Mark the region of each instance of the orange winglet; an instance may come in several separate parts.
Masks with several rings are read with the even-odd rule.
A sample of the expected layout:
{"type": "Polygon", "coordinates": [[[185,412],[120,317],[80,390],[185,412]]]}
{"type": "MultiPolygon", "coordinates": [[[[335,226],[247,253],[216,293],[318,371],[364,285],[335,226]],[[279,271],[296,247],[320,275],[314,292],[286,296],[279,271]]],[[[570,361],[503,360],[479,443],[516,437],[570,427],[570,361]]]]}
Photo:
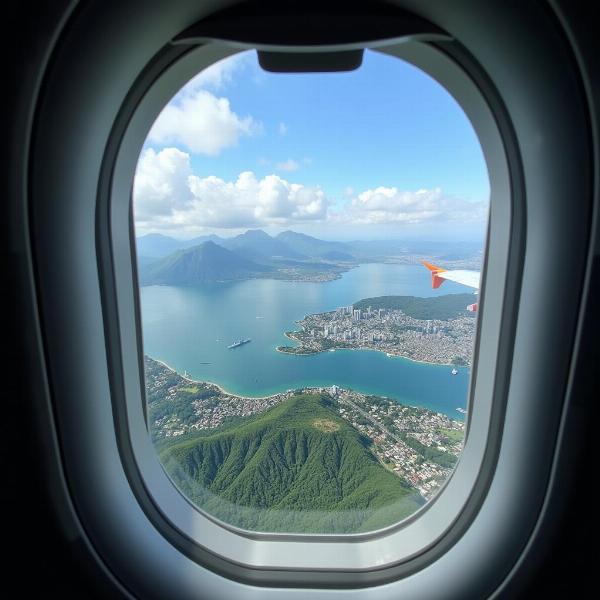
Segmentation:
{"type": "Polygon", "coordinates": [[[426,261],[422,261],[422,263],[426,268],[430,270],[432,277],[432,288],[435,289],[439,288],[440,286],[445,280],[444,278],[439,276],[439,273],[446,271],[446,269],[436,266],[426,261]]]}

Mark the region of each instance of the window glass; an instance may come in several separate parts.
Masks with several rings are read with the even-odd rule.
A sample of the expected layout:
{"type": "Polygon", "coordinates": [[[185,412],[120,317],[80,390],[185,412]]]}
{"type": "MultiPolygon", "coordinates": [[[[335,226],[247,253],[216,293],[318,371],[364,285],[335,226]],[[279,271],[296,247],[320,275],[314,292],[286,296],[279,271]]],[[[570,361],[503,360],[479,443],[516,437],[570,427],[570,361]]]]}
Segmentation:
{"type": "Polygon", "coordinates": [[[171,99],[151,128],[138,161],[133,194],[143,334],[148,430],[164,469],[179,490],[200,509],[233,526],[260,532],[317,533],[355,533],[375,530],[398,523],[432,499],[451,474],[463,448],[489,193],[488,175],[477,136],[461,108],[445,90],[422,71],[395,58],[367,51],[361,68],[349,73],[274,74],[261,71],[254,51],[235,55],[201,72],[171,99]]]}

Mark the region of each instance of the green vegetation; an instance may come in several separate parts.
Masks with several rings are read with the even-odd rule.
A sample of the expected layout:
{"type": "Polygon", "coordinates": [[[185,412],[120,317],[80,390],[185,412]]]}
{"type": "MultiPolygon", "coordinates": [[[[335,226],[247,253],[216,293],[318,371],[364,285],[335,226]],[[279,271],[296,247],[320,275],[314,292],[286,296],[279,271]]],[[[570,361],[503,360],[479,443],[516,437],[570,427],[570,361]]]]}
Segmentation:
{"type": "Polygon", "coordinates": [[[329,433],[334,432],[339,430],[340,428],[339,424],[331,420],[327,419],[315,419],[313,422],[313,426],[317,429],[324,432],[329,433]]]}
{"type": "Polygon", "coordinates": [[[313,350],[306,349],[302,347],[282,346],[277,346],[277,351],[284,353],[300,355],[311,355],[315,353],[313,350]]]}
{"type": "MultiPolygon", "coordinates": [[[[300,355],[310,355],[315,354],[316,350],[304,347],[300,341],[300,346],[277,346],[277,351],[284,353],[300,355]]],[[[348,347],[348,345],[328,338],[320,338],[319,341],[320,346],[319,351],[323,351],[331,349],[343,349],[348,347]]],[[[297,334],[297,332],[286,332],[286,336],[294,340],[293,334],[297,334]]]]}
{"type": "Polygon", "coordinates": [[[423,499],[403,480],[380,464],[370,449],[371,441],[336,414],[327,395],[315,394],[295,394],[292,398],[263,413],[238,420],[237,425],[226,425],[207,434],[190,434],[160,442],[160,458],[167,471],[184,494],[204,510],[226,522],[245,529],[275,532],[317,532],[345,533],[374,530],[395,523],[412,513],[423,503],[423,499]]]}
{"type": "Polygon", "coordinates": [[[400,436],[406,444],[421,455],[423,459],[437,464],[445,468],[452,468],[455,464],[457,459],[456,456],[433,447],[424,445],[414,437],[404,434],[400,436]]]}
{"type": "Polygon", "coordinates": [[[200,391],[200,387],[196,385],[192,385],[188,386],[181,386],[177,389],[182,392],[185,392],[191,394],[196,394],[200,391]]]}
{"type": "Polygon", "coordinates": [[[412,296],[385,296],[363,299],[353,305],[354,309],[366,310],[370,306],[372,310],[382,309],[395,310],[401,310],[407,315],[415,319],[434,320],[447,320],[463,316],[475,316],[475,314],[466,310],[466,306],[473,303],[473,294],[450,294],[442,296],[424,298],[412,296]]]}
{"type": "Polygon", "coordinates": [[[447,428],[439,428],[439,433],[452,442],[458,442],[463,440],[464,436],[464,431],[460,430],[453,429],[447,428]]]}

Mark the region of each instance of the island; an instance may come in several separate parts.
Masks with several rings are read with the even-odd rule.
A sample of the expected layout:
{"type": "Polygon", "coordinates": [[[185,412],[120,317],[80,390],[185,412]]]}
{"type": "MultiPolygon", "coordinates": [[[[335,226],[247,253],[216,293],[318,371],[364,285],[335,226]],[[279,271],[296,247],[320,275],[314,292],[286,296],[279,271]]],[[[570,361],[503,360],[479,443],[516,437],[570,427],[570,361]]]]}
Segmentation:
{"type": "Polygon", "coordinates": [[[286,337],[296,342],[297,346],[278,346],[277,350],[284,353],[304,355],[340,349],[369,349],[384,352],[390,357],[397,356],[428,363],[467,366],[471,365],[476,323],[475,314],[465,309],[473,301],[473,294],[449,294],[442,296],[424,298],[409,296],[385,296],[364,299],[352,305],[338,308],[332,311],[307,315],[297,323],[300,329],[284,333],[286,337]]]}
{"type": "MultiPolygon", "coordinates": [[[[189,465],[193,458],[195,476],[205,468],[217,483],[225,481],[219,472],[230,468],[232,458],[228,458],[231,452],[242,452],[240,472],[229,476],[227,487],[242,485],[244,467],[251,455],[262,456],[271,470],[273,461],[281,461],[286,452],[292,452],[281,472],[296,471],[300,462],[311,465],[330,460],[332,452],[342,452],[349,462],[375,460],[380,467],[400,480],[382,480],[382,490],[397,484],[396,492],[402,497],[408,489],[413,500],[412,511],[434,495],[449,476],[463,447],[465,425],[463,421],[428,409],[400,404],[394,399],[361,393],[334,385],[326,388],[300,388],[260,398],[245,397],[229,393],[214,383],[195,381],[178,373],[164,363],[145,356],[145,372],[149,430],[153,441],[168,471],[197,502],[209,502],[200,488],[186,488],[189,477],[182,474],[180,463],[189,465]],[[315,440],[314,436],[343,435],[346,440],[345,445],[337,442],[327,452],[325,457],[311,458],[311,452],[319,453],[329,438],[315,440]],[[222,457],[208,467],[201,461],[208,455],[222,457]],[[274,435],[274,448],[260,448],[264,441],[274,435]],[[236,435],[251,436],[240,448],[236,435]],[[302,436],[298,432],[298,415],[302,416],[302,436]],[[300,448],[304,448],[304,457],[296,455],[300,448]]],[[[307,498],[306,505],[296,499],[294,507],[307,509],[316,498],[307,498]]],[[[232,498],[226,490],[215,483],[213,492],[232,498]]],[[[270,483],[277,488],[293,486],[291,481],[283,482],[274,481],[270,483]]],[[[382,472],[367,468],[377,480],[382,472]]],[[[257,524],[250,519],[243,525],[253,528],[257,524]]],[[[330,477],[322,473],[319,478],[330,477]]]]}

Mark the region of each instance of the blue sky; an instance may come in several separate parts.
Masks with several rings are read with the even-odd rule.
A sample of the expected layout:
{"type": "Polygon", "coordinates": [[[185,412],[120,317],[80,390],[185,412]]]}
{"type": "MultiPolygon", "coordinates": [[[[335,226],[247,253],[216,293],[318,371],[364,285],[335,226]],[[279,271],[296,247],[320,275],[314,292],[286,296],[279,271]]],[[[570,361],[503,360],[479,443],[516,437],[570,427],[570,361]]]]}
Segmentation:
{"type": "Polygon", "coordinates": [[[417,68],[395,58],[367,50],[361,69],[347,73],[321,74],[274,74],[261,71],[254,52],[247,52],[221,62],[196,77],[175,96],[156,121],[143,149],[133,190],[137,233],[160,232],[180,238],[214,232],[227,237],[258,226],[273,234],[288,228],[331,239],[420,238],[469,240],[483,238],[489,192],[487,170],[476,134],[459,105],[439,84],[417,68]]]}

